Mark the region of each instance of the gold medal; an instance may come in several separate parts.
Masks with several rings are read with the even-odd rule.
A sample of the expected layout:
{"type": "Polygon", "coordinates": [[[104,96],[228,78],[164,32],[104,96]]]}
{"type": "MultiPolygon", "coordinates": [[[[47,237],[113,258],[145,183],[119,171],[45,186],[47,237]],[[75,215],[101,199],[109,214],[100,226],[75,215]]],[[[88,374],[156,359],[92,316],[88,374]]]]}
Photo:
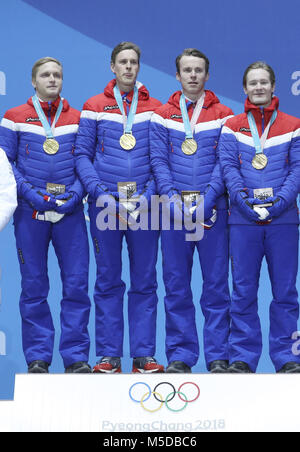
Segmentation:
{"type": "Polygon", "coordinates": [[[59,149],[59,144],[56,140],[51,138],[52,139],[46,139],[43,144],[43,148],[46,154],[53,155],[57,153],[59,149]]]}
{"type": "Polygon", "coordinates": [[[182,143],[181,148],[183,153],[187,155],[191,155],[195,153],[197,150],[197,142],[192,138],[188,138],[182,143]]]}
{"type": "Polygon", "coordinates": [[[252,165],[255,169],[260,170],[266,167],[268,160],[264,153],[260,153],[255,155],[252,161],[252,165]]]}
{"type": "Polygon", "coordinates": [[[136,144],[136,140],[134,136],[130,133],[124,133],[121,137],[119,141],[121,146],[124,150],[130,150],[134,148],[136,144]]]}

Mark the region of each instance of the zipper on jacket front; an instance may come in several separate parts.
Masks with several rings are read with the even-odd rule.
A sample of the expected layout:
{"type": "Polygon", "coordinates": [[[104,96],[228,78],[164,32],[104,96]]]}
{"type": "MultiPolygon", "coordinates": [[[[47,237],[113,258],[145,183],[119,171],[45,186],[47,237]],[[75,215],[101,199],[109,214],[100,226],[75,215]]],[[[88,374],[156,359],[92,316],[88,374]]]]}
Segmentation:
{"type": "Polygon", "coordinates": [[[48,111],[48,121],[51,127],[51,109],[52,105],[51,102],[48,102],[48,108],[49,106],[48,111]]]}
{"type": "MultiPolygon", "coordinates": [[[[52,155],[50,159],[50,172],[49,177],[51,180],[55,177],[54,164],[54,157],[56,156],[52,155]]],[[[50,102],[48,102],[48,107],[49,105],[48,112],[48,120],[51,127],[51,117],[52,103],[50,102]]]]}
{"type": "Polygon", "coordinates": [[[196,167],[197,159],[196,161],[197,156],[197,152],[196,151],[192,157],[193,157],[193,189],[196,189],[197,185],[196,171],[196,167]]]}
{"type": "Polygon", "coordinates": [[[127,151],[128,153],[128,175],[129,179],[131,177],[132,167],[132,159],[131,152],[133,151],[127,151]]]}
{"type": "Polygon", "coordinates": [[[264,114],[264,109],[262,106],[260,110],[261,111],[262,121],[262,135],[264,132],[265,127],[264,114]]]}
{"type": "MultiPolygon", "coordinates": [[[[124,112],[126,112],[126,115],[128,119],[128,117],[130,109],[130,102],[127,98],[128,93],[124,93],[122,97],[123,103],[124,112]]],[[[131,151],[127,151],[128,155],[128,175],[129,179],[131,177],[132,167],[132,160],[131,151]]]]}

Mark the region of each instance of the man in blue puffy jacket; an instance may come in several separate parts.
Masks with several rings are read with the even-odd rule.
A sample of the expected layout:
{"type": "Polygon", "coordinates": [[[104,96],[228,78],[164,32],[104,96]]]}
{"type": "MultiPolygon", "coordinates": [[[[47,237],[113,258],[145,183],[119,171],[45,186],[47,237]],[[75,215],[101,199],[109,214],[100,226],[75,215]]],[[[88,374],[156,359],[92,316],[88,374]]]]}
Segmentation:
{"type": "Polygon", "coordinates": [[[12,166],[17,185],[18,205],[14,217],[16,242],[22,279],[22,290],[20,301],[23,347],[29,373],[47,373],[52,360],[55,331],[49,306],[47,300],[49,285],[47,266],[48,249],[51,240],[58,259],[61,272],[63,295],[61,303],[61,325],[60,350],[66,373],[90,373],[91,369],[87,363],[90,343],[87,327],[89,318],[90,302],[88,295],[88,274],[89,254],[87,234],[82,202],[84,190],[74,171],[74,144],[79,122],[80,113],[72,108],[66,100],[60,97],[63,76],[61,63],[53,58],[48,57],[38,60],[34,65],[32,71],[32,84],[36,93],[25,104],[7,111],[2,119],[0,129],[0,147],[5,151],[12,166]]]}
{"type": "Polygon", "coordinates": [[[151,152],[151,162],[157,185],[159,194],[174,200],[185,195],[193,197],[204,196],[204,223],[211,229],[206,229],[201,240],[187,241],[185,227],[179,230],[177,220],[192,216],[197,220],[199,212],[203,209],[203,203],[190,212],[179,199],[171,204],[171,230],[162,230],[161,237],[163,260],[163,274],[166,291],[165,303],[166,313],[166,351],[169,364],[166,372],[175,373],[191,372],[191,367],[195,365],[199,356],[199,348],[191,286],[191,278],[194,249],[198,251],[202,270],[203,282],[201,305],[205,319],[204,330],[204,350],[207,367],[211,372],[226,372],[228,361],[227,343],[229,330],[228,247],[227,226],[227,201],[225,189],[216,155],[216,149],[222,125],[233,113],[229,108],[221,104],[213,92],[204,89],[209,76],[209,59],[197,49],[187,49],[176,59],[177,79],[181,85],[182,90],[174,93],[166,104],[158,108],[152,117],[150,130],[151,152]]]}
{"type": "Polygon", "coordinates": [[[300,176],[300,120],[278,110],[279,100],[274,94],[275,86],[275,75],[273,69],[265,63],[259,61],[252,64],[246,69],[243,80],[244,90],[247,97],[245,104],[245,112],[227,121],[223,129],[219,144],[220,160],[230,197],[230,236],[233,282],[233,289],[231,309],[231,328],[229,344],[230,365],[229,372],[234,373],[248,373],[256,371],[262,349],[262,339],[257,296],[261,264],[265,255],[272,287],[273,299],[270,306],[270,319],[269,352],[276,371],[283,373],[300,373],[300,359],[293,351],[293,338],[297,328],[299,309],[296,281],[298,265],[298,227],[299,221],[296,201],[299,190],[300,176]]]}
{"type": "Polygon", "coordinates": [[[129,254],[131,287],[128,292],[128,313],[130,344],[130,353],[133,360],[132,372],[137,373],[163,372],[163,366],[157,363],[155,357],[157,297],[156,266],[159,231],[146,228],[136,228],[130,227],[140,215],[133,198],[143,195],[140,209],[146,210],[146,216],[150,218],[150,200],[156,189],[151,173],[149,149],[149,124],[153,110],[159,106],[160,102],[150,97],[147,88],[136,80],[139,71],[140,49],[134,43],[122,42],[114,48],[111,57],[111,69],[116,77],[107,84],[104,92],[93,97],[85,103],[81,116],[75,151],[77,172],[89,195],[89,210],[91,230],[97,267],[97,278],[94,291],[96,331],[96,354],[100,359],[94,368],[95,373],[121,373],[121,358],[123,354],[123,337],[124,333],[123,302],[126,284],[121,280],[122,264],[122,240],[126,240],[129,254]],[[107,212],[107,224],[104,218],[107,212]],[[126,202],[127,197],[133,202],[126,202]]]}

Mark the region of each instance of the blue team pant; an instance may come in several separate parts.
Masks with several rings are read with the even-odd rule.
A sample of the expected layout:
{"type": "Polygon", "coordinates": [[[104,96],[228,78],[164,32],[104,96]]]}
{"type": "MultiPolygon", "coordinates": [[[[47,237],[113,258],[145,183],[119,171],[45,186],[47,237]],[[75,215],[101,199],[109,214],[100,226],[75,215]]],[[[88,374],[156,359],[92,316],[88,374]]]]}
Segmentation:
{"type": "Polygon", "coordinates": [[[168,362],[177,360],[182,361],[191,367],[195,365],[199,356],[199,347],[195,316],[195,310],[191,288],[191,278],[194,250],[197,249],[199,256],[203,280],[202,293],[200,302],[205,321],[203,334],[204,338],[204,351],[207,367],[213,360],[228,360],[229,310],[230,298],[228,284],[228,246],[227,211],[220,210],[215,225],[209,230],[205,230],[202,240],[192,242],[186,240],[186,230],[179,231],[173,230],[161,232],[161,240],[163,259],[163,275],[166,292],[165,300],[166,320],[166,351],[168,362]]]}
{"type": "Polygon", "coordinates": [[[42,360],[51,364],[55,332],[49,305],[47,300],[49,289],[48,269],[47,264],[49,243],[52,242],[58,261],[61,273],[63,295],[62,293],[60,320],[61,324],[61,332],[59,349],[65,366],[66,367],[78,361],[88,361],[90,340],[87,328],[90,310],[90,301],[88,295],[88,278],[89,250],[85,219],[82,208],[71,215],[65,215],[62,220],[54,224],[49,222],[32,219],[32,209],[18,208],[15,213],[14,220],[16,242],[22,279],[22,290],[20,300],[20,309],[22,321],[22,330],[23,348],[27,364],[35,360],[42,360]]]}
{"type": "Polygon", "coordinates": [[[122,244],[125,237],[129,255],[130,287],[128,291],[128,313],[130,352],[131,357],[154,356],[156,340],[157,292],[156,266],[158,247],[159,231],[143,230],[108,230],[102,231],[97,228],[96,219],[100,209],[93,203],[89,205],[90,226],[97,267],[97,275],[94,294],[95,308],[96,338],[96,356],[123,356],[123,341],[124,331],[123,302],[126,286],[121,278],[122,268],[122,244]]]}
{"type": "Polygon", "coordinates": [[[243,361],[249,364],[252,371],[256,370],[262,349],[262,337],[260,320],[258,314],[258,300],[257,296],[261,265],[264,255],[266,258],[272,289],[273,299],[270,305],[270,319],[269,352],[276,371],[289,361],[300,362],[299,358],[292,353],[293,341],[291,337],[293,332],[297,331],[297,322],[299,314],[298,296],[296,286],[296,281],[298,265],[298,225],[291,224],[275,225],[270,224],[261,226],[255,225],[230,225],[230,251],[232,263],[233,287],[231,310],[231,317],[232,321],[229,345],[230,361],[243,361]]]}

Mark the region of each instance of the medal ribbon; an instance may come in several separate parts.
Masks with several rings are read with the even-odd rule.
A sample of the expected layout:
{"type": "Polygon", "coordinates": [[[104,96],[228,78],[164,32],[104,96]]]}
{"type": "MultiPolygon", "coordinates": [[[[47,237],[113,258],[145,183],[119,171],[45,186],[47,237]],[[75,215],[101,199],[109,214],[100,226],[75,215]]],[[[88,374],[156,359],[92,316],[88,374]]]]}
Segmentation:
{"type": "Polygon", "coordinates": [[[56,114],[51,127],[42,108],[40,104],[40,102],[36,94],[32,98],[33,105],[45,131],[47,139],[53,139],[54,137],[54,131],[56,123],[58,120],[63,108],[63,103],[61,98],[60,102],[56,112],[56,114]]]}
{"type": "Polygon", "coordinates": [[[252,113],[248,112],[247,116],[251,132],[254,142],[256,153],[256,155],[259,154],[263,153],[263,151],[271,125],[273,124],[277,116],[277,112],[275,109],[274,111],[267,127],[266,127],[264,132],[260,138],[259,136],[255,120],[252,113]]]}
{"type": "Polygon", "coordinates": [[[124,131],[125,135],[127,133],[131,134],[132,132],[132,128],[137,108],[138,100],[138,89],[136,85],[134,87],[134,91],[130,109],[129,112],[128,117],[127,117],[124,109],[122,97],[118,86],[116,84],[113,90],[115,98],[117,102],[119,108],[123,116],[124,131]]]}
{"type": "Polygon", "coordinates": [[[184,126],[186,137],[186,139],[193,139],[193,132],[195,128],[195,126],[200,115],[203,107],[205,96],[204,92],[203,94],[198,100],[190,122],[189,118],[184,94],[181,95],[180,100],[180,107],[182,115],[184,126]]]}

